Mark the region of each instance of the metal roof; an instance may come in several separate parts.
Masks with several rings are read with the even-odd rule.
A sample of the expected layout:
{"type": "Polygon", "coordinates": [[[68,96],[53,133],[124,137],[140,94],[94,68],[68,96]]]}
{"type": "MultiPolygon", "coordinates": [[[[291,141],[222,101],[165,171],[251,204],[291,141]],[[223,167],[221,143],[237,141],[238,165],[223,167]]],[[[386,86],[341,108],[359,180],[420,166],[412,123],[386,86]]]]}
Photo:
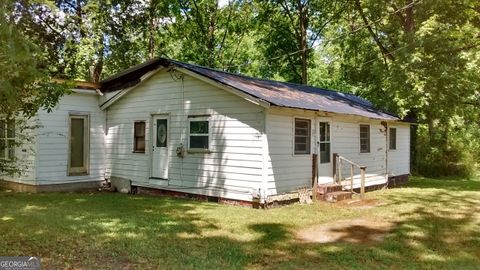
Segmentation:
{"type": "Polygon", "coordinates": [[[350,94],[304,85],[261,79],[217,70],[200,66],[163,58],[157,58],[129,69],[113,76],[102,81],[102,91],[111,91],[119,88],[123,84],[131,85],[133,81],[138,82],[140,77],[147,72],[161,66],[170,66],[183,68],[190,71],[235,89],[276,106],[300,109],[329,112],[333,113],[355,115],[376,119],[389,120],[400,120],[397,116],[377,109],[368,101],[360,97],[350,94]],[[124,76],[128,81],[122,80],[124,76]],[[113,90],[111,86],[115,86],[113,90]]]}

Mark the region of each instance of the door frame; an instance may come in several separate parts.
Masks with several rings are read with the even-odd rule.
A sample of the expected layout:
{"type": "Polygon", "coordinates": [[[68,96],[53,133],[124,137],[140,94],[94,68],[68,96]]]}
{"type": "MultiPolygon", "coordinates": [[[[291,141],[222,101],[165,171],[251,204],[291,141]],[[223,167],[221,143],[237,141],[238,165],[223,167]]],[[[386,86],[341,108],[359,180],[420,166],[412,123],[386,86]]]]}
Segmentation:
{"type": "Polygon", "coordinates": [[[68,112],[67,123],[68,135],[67,142],[68,146],[67,155],[67,176],[74,176],[89,175],[90,171],[90,114],[83,112],[68,112]],[[84,140],[83,138],[84,148],[83,159],[84,165],[83,167],[73,168],[71,166],[71,138],[72,134],[71,131],[71,127],[72,119],[84,119],[84,140]]]}
{"type": "MultiPolygon", "coordinates": [[[[156,130],[154,128],[154,121],[155,117],[162,117],[159,119],[166,119],[167,121],[167,158],[169,154],[169,147],[171,132],[170,133],[171,128],[170,113],[151,113],[150,116],[150,122],[149,120],[150,128],[150,144],[148,145],[149,149],[150,156],[149,161],[150,167],[150,171],[149,178],[151,179],[155,179],[168,180],[168,174],[166,179],[153,176],[153,154],[156,141],[155,134],[156,134],[156,130]]],[[[169,161],[167,165],[168,167],[169,165],[169,161]]]]}
{"type": "Polygon", "coordinates": [[[333,153],[332,148],[333,150],[333,121],[331,117],[317,117],[316,119],[316,123],[315,123],[317,127],[316,132],[317,140],[316,146],[318,155],[317,166],[317,183],[319,179],[321,177],[331,177],[333,180],[333,168],[332,170],[333,162],[332,157],[333,153]],[[320,122],[328,122],[330,127],[329,131],[330,141],[330,162],[326,163],[321,163],[320,150],[320,122]],[[327,172],[327,176],[321,176],[320,173],[321,166],[325,166],[328,165],[330,169],[329,168],[329,172],[327,172]]]}

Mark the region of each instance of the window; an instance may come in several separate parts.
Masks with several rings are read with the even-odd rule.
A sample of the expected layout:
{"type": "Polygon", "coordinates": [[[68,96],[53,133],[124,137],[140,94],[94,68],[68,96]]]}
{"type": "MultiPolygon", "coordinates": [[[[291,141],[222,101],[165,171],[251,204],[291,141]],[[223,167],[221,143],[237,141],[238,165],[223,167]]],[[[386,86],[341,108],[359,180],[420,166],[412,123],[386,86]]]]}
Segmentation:
{"type": "Polygon", "coordinates": [[[391,150],[395,150],[396,148],[396,128],[389,128],[389,149],[391,150]]]}
{"type": "Polygon", "coordinates": [[[202,117],[191,116],[189,119],[189,149],[194,150],[209,150],[209,124],[208,117],[202,117]]]}
{"type": "Polygon", "coordinates": [[[13,120],[0,120],[0,159],[13,159],[15,156],[15,121],[13,120]]]}
{"type": "Polygon", "coordinates": [[[311,127],[310,129],[311,124],[310,120],[306,119],[295,118],[295,127],[294,150],[294,154],[310,154],[310,147],[311,127]]]}
{"type": "Polygon", "coordinates": [[[156,119],[156,140],[155,146],[158,147],[163,147],[161,148],[167,147],[168,127],[168,120],[166,119],[156,119]]]}
{"type": "Polygon", "coordinates": [[[138,153],[145,153],[145,121],[135,121],[134,124],[134,145],[133,152],[138,153]]]}
{"type": "Polygon", "coordinates": [[[84,175],[88,174],[89,154],[89,119],[88,115],[69,115],[69,148],[68,171],[68,175],[84,175]]]}
{"type": "Polygon", "coordinates": [[[370,126],[368,125],[360,125],[360,152],[363,153],[369,153],[370,151],[370,126]]]}
{"type": "Polygon", "coordinates": [[[329,163],[330,161],[330,123],[328,122],[320,122],[320,151],[320,163],[329,163]]]}

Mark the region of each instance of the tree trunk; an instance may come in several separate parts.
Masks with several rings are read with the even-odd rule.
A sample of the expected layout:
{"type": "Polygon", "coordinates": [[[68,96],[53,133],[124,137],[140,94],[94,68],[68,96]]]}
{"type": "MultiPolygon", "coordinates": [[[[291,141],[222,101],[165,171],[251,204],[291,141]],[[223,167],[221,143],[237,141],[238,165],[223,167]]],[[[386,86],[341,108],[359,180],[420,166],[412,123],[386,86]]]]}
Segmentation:
{"type": "Polygon", "coordinates": [[[355,0],[355,6],[363,22],[364,22],[365,26],[372,37],[379,48],[384,58],[393,61],[396,59],[384,45],[373,29],[361,6],[360,0],[355,0]]]}
{"type": "Polygon", "coordinates": [[[211,10],[211,14],[209,17],[208,27],[207,40],[207,44],[208,62],[208,66],[214,68],[215,66],[215,41],[216,21],[216,11],[217,13],[216,6],[212,12],[211,10]]]}
{"type": "Polygon", "coordinates": [[[104,51],[105,47],[102,33],[98,38],[98,47],[97,56],[98,58],[93,67],[90,78],[92,82],[97,83],[100,81],[102,72],[103,70],[104,51]]]}
{"type": "Polygon", "coordinates": [[[148,51],[148,57],[149,59],[153,59],[155,56],[155,43],[154,36],[155,26],[154,19],[151,15],[150,17],[149,26],[149,32],[148,51]]]}
{"type": "Polygon", "coordinates": [[[308,17],[307,15],[308,11],[308,7],[303,4],[301,0],[298,0],[299,15],[300,21],[299,19],[300,25],[300,38],[299,36],[301,55],[300,53],[301,69],[301,83],[305,85],[308,84],[308,75],[307,71],[308,65],[308,53],[307,37],[308,21],[308,17]]]}
{"type": "Polygon", "coordinates": [[[85,35],[85,31],[83,27],[82,9],[82,2],[81,0],[77,0],[76,3],[76,13],[77,19],[76,17],[77,25],[77,26],[79,30],[80,39],[84,37],[85,35]]]}
{"type": "Polygon", "coordinates": [[[155,33],[157,24],[156,21],[155,11],[157,7],[156,6],[156,2],[152,1],[150,4],[148,12],[148,58],[152,60],[155,56],[155,33]]]}
{"type": "Polygon", "coordinates": [[[97,83],[100,81],[102,72],[103,70],[103,54],[102,56],[95,64],[93,68],[92,74],[91,77],[91,81],[95,83],[97,83]]]}

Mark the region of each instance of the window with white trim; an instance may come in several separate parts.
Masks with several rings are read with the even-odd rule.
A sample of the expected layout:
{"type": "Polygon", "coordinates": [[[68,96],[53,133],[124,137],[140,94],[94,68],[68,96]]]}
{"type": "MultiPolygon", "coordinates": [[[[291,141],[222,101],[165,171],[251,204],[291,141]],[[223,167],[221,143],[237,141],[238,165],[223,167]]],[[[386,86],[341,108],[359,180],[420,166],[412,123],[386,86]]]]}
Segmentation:
{"type": "Polygon", "coordinates": [[[0,119],[0,159],[13,159],[15,156],[15,120],[11,119],[11,120],[0,119]]]}
{"type": "Polygon", "coordinates": [[[389,149],[392,150],[396,150],[397,146],[396,137],[396,128],[389,128],[389,149]]]}
{"type": "Polygon", "coordinates": [[[310,145],[311,135],[311,120],[307,119],[295,118],[295,122],[294,120],[295,125],[294,144],[294,153],[295,155],[300,154],[310,154],[311,149],[310,145]]]}
{"type": "Polygon", "coordinates": [[[210,131],[208,116],[189,116],[188,121],[189,121],[188,138],[189,139],[188,144],[188,150],[202,150],[204,151],[209,150],[210,143],[209,140],[209,129],[210,131]]]}
{"type": "Polygon", "coordinates": [[[330,148],[331,144],[330,137],[330,122],[320,122],[319,125],[320,139],[319,137],[320,151],[320,163],[330,163],[330,148]]]}
{"type": "Polygon", "coordinates": [[[370,151],[370,125],[362,125],[364,124],[360,125],[360,152],[363,153],[369,153],[370,151]]]}

